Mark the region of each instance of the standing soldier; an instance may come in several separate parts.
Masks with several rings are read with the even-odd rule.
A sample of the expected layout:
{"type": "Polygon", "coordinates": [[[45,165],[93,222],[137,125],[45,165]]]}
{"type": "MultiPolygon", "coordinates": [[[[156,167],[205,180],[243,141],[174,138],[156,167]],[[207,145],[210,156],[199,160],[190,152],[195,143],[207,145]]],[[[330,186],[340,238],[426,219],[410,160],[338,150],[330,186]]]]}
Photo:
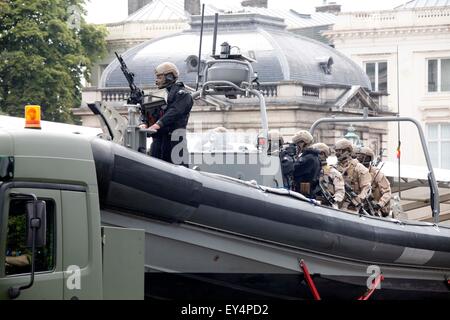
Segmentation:
{"type": "Polygon", "coordinates": [[[338,161],[337,168],[344,178],[346,190],[348,195],[347,199],[349,203],[344,203],[344,209],[348,209],[353,211],[357,211],[362,207],[363,203],[370,194],[370,191],[372,179],[368,169],[364,166],[356,159],[352,159],[353,147],[352,143],[346,139],[342,139],[336,142],[335,147],[336,156],[338,161]]]}
{"type": "Polygon", "coordinates": [[[390,211],[391,189],[389,181],[381,171],[381,170],[371,165],[375,156],[373,151],[368,147],[362,147],[357,153],[357,158],[364,166],[368,168],[370,173],[372,177],[372,192],[373,200],[376,202],[372,204],[375,211],[377,211],[381,216],[385,217],[389,215],[390,211]]]}
{"type": "MultiPolygon", "coordinates": [[[[183,83],[177,81],[180,73],[174,63],[164,62],[156,67],[155,71],[156,79],[155,83],[158,88],[167,90],[167,107],[162,116],[157,122],[149,128],[157,132],[153,136],[153,142],[151,148],[151,155],[171,163],[181,164],[187,167],[189,158],[187,147],[186,134],[186,128],[193,103],[192,96],[187,92],[183,83]]],[[[141,123],[140,128],[148,128],[148,123],[141,123]]]]}
{"type": "Polygon", "coordinates": [[[319,184],[318,186],[321,167],[318,151],[309,147],[313,142],[313,137],[307,130],[301,130],[293,137],[293,141],[297,146],[297,158],[295,159],[293,176],[294,184],[294,190],[309,198],[315,199],[316,193],[317,195],[319,184]]]}
{"type": "Polygon", "coordinates": [[[320,176],[319,180],[320,192],[326,203],[327,203],[335,208],[339,208],[345,197],[345,189],[344,180],[340,172],[333,167],[327,164],[327,159],[331,153],[330,148],[326,144],[322,143],[316,143],[310,147],[319,151],[319,157],[322,167],[320,176]]]}

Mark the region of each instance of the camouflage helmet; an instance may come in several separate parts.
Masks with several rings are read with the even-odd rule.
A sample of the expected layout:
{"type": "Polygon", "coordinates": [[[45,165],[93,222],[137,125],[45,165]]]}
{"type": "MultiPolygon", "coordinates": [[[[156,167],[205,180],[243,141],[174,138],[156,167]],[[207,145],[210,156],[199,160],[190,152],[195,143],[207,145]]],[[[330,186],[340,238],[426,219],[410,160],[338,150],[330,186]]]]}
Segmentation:
{"type": "Polygon", "coordinates": [[[337,141],[335,145],[335,150],[345,150],[347,149],[351,151],[349,152],[353,152],[353,145],[349,140],[345,139],[341,139],[337,141]]]}
{"type": "Polygon", "coordinates": [[[293,144],[297,144],[301,141],[305,142],[306,145],[310,145],[313,141],[314,140],[313,137],[308,131],[304,130],[299,130],[294,136],[292,140],[293,144]]]}
{"type": "Polygon", "coordinates": [[[227,142],[227,134],[228,130],[226,128],[219,126],[209,131],[209,142],[213,144],[215,149],[216,148],[222,148],[226,146],[227,142]]]}
{"type": "Polygon", "coordinates": [[[367,147],[361,147],[357,152],[357,154],[362,154],[371,158],[369,159],[372,160],[375,158],[375,155],[371,148],[367,147]]]}
{"type": "Polygon", "coordinates": [[[155,74],[158,75],[166,75],[170,73],[172,73],[176,80],[179,76],[179,71],[175,64],[174,64],[170,62],[164,62],[160,64],[155,68],[155,74]]]}
{"type": "Polygon", "coordinates": [[[228,131],[226,128],[219,126],[209,131],[210,140],[217,140],[219,136],[223,138],[219,138],[221,139],[224,139],[225,136],[228,131]]]}
{"type": "Polygon", "coordinates": [[[330,148],[325,144],[323,143],[316,143],[311,146],[311,148],[312,148],[319,151],[319,152],[324,153],[326,157],[330,156],[331,152],[330,148]]]}
{"type": "Polygon", "coordinates": [[[228,131],[225,127],[224,127],[218,126],[220,127],[217,127],[213,129],[212,128],[212,132],[219,133],[224,133],[228,131]]]}

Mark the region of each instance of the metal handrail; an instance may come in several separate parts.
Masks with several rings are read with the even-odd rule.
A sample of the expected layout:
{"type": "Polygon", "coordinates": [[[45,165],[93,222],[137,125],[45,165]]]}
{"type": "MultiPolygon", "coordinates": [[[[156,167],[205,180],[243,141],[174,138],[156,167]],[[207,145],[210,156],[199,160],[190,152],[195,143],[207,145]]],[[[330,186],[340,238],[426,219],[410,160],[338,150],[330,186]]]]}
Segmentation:
{"type": "Polygon", "coordinates": [[[362,118],[357,117],[353,118],[349,117],[344,117],[340,118],[326,118],[320,119],[313,123],[310,129],[310,133],[313,135],[315,130],[320,124],[325,123],[346,123],[353,122],[351,123],[368,122],[411,122],[417,127],[419,134],[422,146],[425,156],[428,169],[428,175],[431,191],[431,201],[432,215],[435,225],[439,223],[440,204],[439,199],[439,194],[438,185],[434,173],[423,130],[419,122],[415,119],[408,117],[360,117],[362,118]]]}
{"type": "MultiPolygon", "coordinates": [[[[209,92],[205,89],[209,86],[218,86],[222,85],[229,86],[239,91],[244,92],[248,92],[254,94],[258,99],[260,103],[261,120],[261,124],[263,132],[263,136],[267,142],[268,137],[268,120],[265,99],[263,94],[259,91],[250,87],[250,86],[246,88],[242,88],[233,83],[229,81],[208,81],[203,84],[200,90],[197,91],[192,94],[192,97],[195,98],[198,96],[202,97],[209,92]]],[[[267,147],[267,143],[266,143],[265,147],[267,147]]]]}

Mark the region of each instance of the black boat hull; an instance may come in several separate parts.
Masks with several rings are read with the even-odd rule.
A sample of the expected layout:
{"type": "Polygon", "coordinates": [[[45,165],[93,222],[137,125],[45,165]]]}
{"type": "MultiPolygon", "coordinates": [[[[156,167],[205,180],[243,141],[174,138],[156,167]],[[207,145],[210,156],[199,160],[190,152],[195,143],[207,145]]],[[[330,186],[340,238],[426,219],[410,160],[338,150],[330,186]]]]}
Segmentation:
{"type": "MultiPolygon", "coordinates": [[[[201,273],[197,274],[152,272],[145,275],[145,299],[168,300],[218,301],[225,300],[272,300],[276,299],[287,300],[312,300],[313,296],[302,274],[293,275],[279,274],[245,274],[201,273]]],[[[450,292],[445,292],[447,285],[442,281],[424,281],[412,279],[397,281],[386,279],[381,284],[380,289],[375,290],[369,298],[371,300],[450,300],[450,292]],[[440,291],[432,291],[439,287],[440,291]],[[403,285],[404,289],[399,289],[403,285]]],[[[367,292],[367,286],[351,283],[364,283],[368,279],[362,278],[345,279],[345,282],[318,276],[312,278],[322,300],[356,300],[367,292]]]]}
{"type": "MultiPolygon", "coordinates": [[[[101,209],[106,212],[104,222],[116,225],[146,229],[147,266],[154,271],[164,271],[182,274],[207,274],[209,279],[225,277],[224,283],[245,283],[247,273],[258,275],[294,274],[291,286],[280,286],[292,289],[274,294],[296,299],[309,297],[302,288],[302,273],[298,266],[298,259],[304,259],[310,266],[310,271],[325,296],[349,298],[362,294],[367,288],[368,266],[377,266],[385,277],[386,297],[425,297],[448,298],[449,289],[446,278],[450,273],[450,229],[428,223],[404,222],[383,218],[361,217],[278,194],[274,194],[275,190],[255,186],[169,164],[102,140],[96,139],[91,142],[97,173],[101,209]],[[334,293],[338,283],[343,286],[345,293],[334,293]],[[235,274],[232,278],[226,274],[235,274]]],[[[261,276],[262,292],[272,292],[271,283],[277,288],[279,279],[263,281],[268,276],[261,276]]]]}

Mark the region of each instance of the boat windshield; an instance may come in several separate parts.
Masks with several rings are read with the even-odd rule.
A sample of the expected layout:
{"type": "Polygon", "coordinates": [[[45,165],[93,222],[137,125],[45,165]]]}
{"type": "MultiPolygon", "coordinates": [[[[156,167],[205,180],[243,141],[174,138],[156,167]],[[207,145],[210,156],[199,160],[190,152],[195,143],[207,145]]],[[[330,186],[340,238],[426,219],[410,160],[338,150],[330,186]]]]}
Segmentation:
{"type": "Polygon", "coordinates": [[[188,143],[188,149],[190,153],[226,152],[249,153],[258,151],[257,146],[258,132],[229,131],[224,128],[216,128],[205,132],[195,133],[197,132],[188,133],[187,139],[188,143]]]}

